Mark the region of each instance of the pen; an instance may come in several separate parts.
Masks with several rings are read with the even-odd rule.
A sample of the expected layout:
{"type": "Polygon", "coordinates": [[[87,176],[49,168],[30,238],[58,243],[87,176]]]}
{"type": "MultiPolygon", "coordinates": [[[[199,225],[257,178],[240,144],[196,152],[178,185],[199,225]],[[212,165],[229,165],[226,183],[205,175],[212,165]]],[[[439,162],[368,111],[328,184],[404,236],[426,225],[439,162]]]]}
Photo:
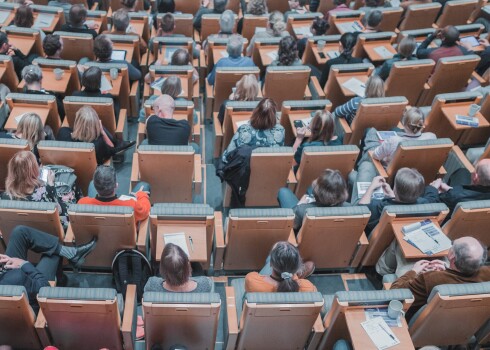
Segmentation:
{"type": "Polygon", "coordinates": [[[193,240],[191,236],[188,237],[189,239],[190,246],[192,251],[194,250],[193,245],[193,240]]]}
{"type": "Polygon", "coordinates": [[[383,325],[379,324],[379,325],[387,335],[395,341],[396,340],[394,336],[389,332],[388,331],[383,325]]]}

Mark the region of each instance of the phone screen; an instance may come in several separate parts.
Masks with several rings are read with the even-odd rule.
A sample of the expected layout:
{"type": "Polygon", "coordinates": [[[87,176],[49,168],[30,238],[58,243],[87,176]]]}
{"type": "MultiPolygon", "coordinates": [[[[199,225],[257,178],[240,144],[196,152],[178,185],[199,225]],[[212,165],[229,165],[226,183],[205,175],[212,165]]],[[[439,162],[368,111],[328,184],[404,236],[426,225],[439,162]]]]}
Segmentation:
{"type": "Polygon", "coordinates": [[[326,57],[324,53],[322,52],[318,52],[318,56],[319,54],[320,58],[325,59],[326,57]]]}
{"type": "Polygon", "coordinates": [[[459,40],[461,40],[461,42],[469,44],[473,47],[479,46],[480,44],[476,38],[472,36],[466,36],[468,37],[463,37],[459,40]]]}

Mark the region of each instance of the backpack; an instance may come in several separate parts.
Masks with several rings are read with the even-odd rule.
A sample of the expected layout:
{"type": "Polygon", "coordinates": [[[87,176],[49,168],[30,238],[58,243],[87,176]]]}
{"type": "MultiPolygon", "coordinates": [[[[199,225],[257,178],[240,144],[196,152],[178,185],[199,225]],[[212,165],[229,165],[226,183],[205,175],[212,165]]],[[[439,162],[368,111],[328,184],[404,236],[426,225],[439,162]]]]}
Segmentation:
{"type": "Polygon", "coordinates": [[[55,189],[58,196],[64,203],[71,204],[76,204],[78,200],[82,196],[80,190],[76,184],[77,177],[73,169],[69,167],[61,165],[46,165],[45,168],[49,169],[55,173],[54,185],[55,189]]]}
{"type": "Polygon", "coordinates": [[[132,284],[136,285],[138,303],[140,303],[142,299],[145,284],[152,275],[152,271],[151,266],[147,258],[140,252],[134,249],[126,249],[128,250],[123,250],[117,253],[112,262],[112,272],[117,292],[122,294],[125,299],[126,293],[127,285],[132,284]]]}

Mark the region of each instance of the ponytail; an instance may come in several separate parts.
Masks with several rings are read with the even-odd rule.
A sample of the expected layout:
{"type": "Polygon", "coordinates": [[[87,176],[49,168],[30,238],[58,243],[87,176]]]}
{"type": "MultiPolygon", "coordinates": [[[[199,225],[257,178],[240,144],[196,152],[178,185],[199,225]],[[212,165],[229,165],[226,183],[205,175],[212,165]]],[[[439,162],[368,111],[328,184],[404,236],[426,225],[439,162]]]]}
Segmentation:
{"type": "Polygon", "coordinates": [[[289,243],[287,242],[277,242],[271,252],[271,264],[276,276],[280,276],[279,284],[276,292],[299,292],[299,285],[297,280],[293,279],[295,274],[302,264],[298,249],[289,243]]]}
{"type": "Polygon", "coordinates": [[[299,290],[299,285],[296,280],[293,279],[293,274],[292,274],[288,272],[284,272],[282,273],[281,274],[281,279],[282,279],[279,283],[277,290],[277,292],[298,292],[299,290]]]}

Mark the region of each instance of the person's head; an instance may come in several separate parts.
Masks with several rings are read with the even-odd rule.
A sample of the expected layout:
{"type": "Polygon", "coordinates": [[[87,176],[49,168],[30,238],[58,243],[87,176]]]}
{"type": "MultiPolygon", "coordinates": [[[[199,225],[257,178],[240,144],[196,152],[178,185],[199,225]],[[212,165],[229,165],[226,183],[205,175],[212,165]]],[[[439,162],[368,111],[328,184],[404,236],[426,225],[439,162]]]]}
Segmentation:
{"type": "Polygon", "coordinates": [[[164,33],[171,33],[174,31],[175,27],[175,21],[174,17],[171,13],[167,13],[162,17],[161,22],[161,27],[164,33]]]}
{"type": "Polygon", "coordinates": [[[339,43],[339,51],[345,55],[349,56],[353,53],[352,52],[357,40],[357,36],[355,34],[351,33],[344,33],[343,35],[342,33],[339,43]]]}
{"type": "Polygon", "coordinates": [[[26,5],[21,5],[16,11],[14,18],[14,24],[18,27],[31,28],[34,23],[34,18],[32,8],[26,5]]]}
{"type": "Polygon", "coordinates": [[[478,240],[472,237],[467,236],[454,240],[452,247],[448,250],[448,259],[450,263],[450,267],[466,275],[472,275],[478,272],[479,269],[486,263],[487,257],[487,248],[482,245],[478,240]]]}
{"type": "Polygon", "coordinates": [[[460,31],[454,26],[450,25],[447,26],[442,29],[441,33],[441,37],[442,43],[443,44],[447,46],[452,46],[456,45],[459,40],[460,31]]]}
{"type": "Polygon", "coordinates": [[[91,106],[85,105],[78,110],[76,114],[73,128],[72,137],[73,139],[85,142],[92,142],[97,139],[101,135],[102,131],[100,120],[96,112],[91,106]]]}
{"type": "Polygon", "coordinates": [[[414,50],[416,49],[417,45],[415,38],[415,37],[411,36],[407,36],[402,39],[399,44],[397,50],[398,54],[404,58],[410,58],[413,54],[414,50]]]}
{"type": "Polygon", "coordinates": [[[291,66],[298,58],[298,52],[297,43],[294,38],[290,36],[286,36],[281,39],[279,43],[278,56],[278,61],[281,66],[291,66]]]}
{"type": "Polygon", "coordinates": [[[366,99],[367,98],[376,98],[385,97],[385,94],[384,81],[377,75],[372,74],[366,83],[365,94],[366,99]]]}
{"type": "Polygon", "coordinates": [[[229,57],[233,58],[237,58],[241,56],[242,55],[243,47],[243,40],[241,36],[236,34],[232,35],[231,35],[228,41],[226,48],[229,57]]]}
{"type": "Polygon", "coordinates": [[[77,27],[79,27],[83,25],[86,19],[87,14],[87,10],[86,9],[83,5],[79,4],[75,4],[70,8],[69,13],[69,20],[71,25],[77,27]]]}
{"type": "Polygon", "coordinates": [[[30,148],[32,149],[40,142],[38,141],[44,140],[45,136],[43,125],[42,121],[39,115],[35,113],[27,113],[23,115],[23,116],[17,126],[16,135],[20,136],[24,139],[28,141],[30,148]]]}
{"type": "Polygon", "coordinates": [[[6,191],[11,197],[20,198],[24,198],[32,193],[34,189],[42,184],[41,180],[39,178],[40,173],[38,164],[36,158],[32,152],[28,151],[20,151],[13,156],[8,163],[7,178],[6,176],[5,185],[6,191]]]}
{"type": "Polygon", "coordinates": [[[299,292],[299,284],[293,278],[301,266],[302,262],[298,249],[290,243],[285,241],[280,241],[274,245],[270,253],[270,265],[273,271],[273,274],[280,279],[277,292],[299,292]]]}
{"type": "Polygon", "coordinates": [[[225,11],[227,3],[227,0],[214,0],[214,12],[217,13],[222,13],[225,11]]]}
{"type": "Polygon", "coordinates": [[[425,119],[423,112],[417,107],[413,107],[403,113],[401,122],[404,127],[405,131],[409,134],[413,134],[414,135],[420,133],[424,129],[425,119]]]}
{"type": "Polygon", "coordinates": [[[339,6],[343,4],[346,4],[346,0],[335,0],[333,1],[335,6],[339,6]]]}
{"type": "Polygon", "coordinates": [[[364,3],[366,7],[377,7],[379,6],[378,1],[379,0],[365,0],[364,3]]]}
{"type": "Polygon", "coordinates": [[[39,84],[39,86],[41,86],[43,77],[42,72],[42,71],[39,66],[35,65],[30,65],[23,68],[21,73],[22,79],[24,79],[27,86],[28,87],[35,84],[39,84]]]}
{"type": "Polygon", "coordinates": [[[87,90],[92,91],[100,90],[102,73],[101,68],[93,66],[95,67],[91,67],[84,71],[81,82],[83,87],[87,90]]]}
{"type": "Polygon", "coordinates": [[[94,40],[94,54],[98,60],[103,61],[105,61],[110,60],[112,53],[113,48],[113,44],[111,40],[107,35],[103,34],[103,35],[96,36],[98,37],[94,40]]]}
{"type": "Polygon", "coordinates": [[[162,118],[171,118],[173,117],[173,113],[175,109],[175,102],[173,98],[171,96],[167,95],[161,95],[155,100],[154,101],[152,106],[155,115],[162,118]]]}
{"type": "Polygon", "coordinates": [[[121,0],[121,5],[129,11],[134,11],[136,3],[136,0],[121,0]]]}
{"type": "Polygon", "coordinates": [[[118,186],[116,175],[116,171],[113,166],[105,165],[99,165],[96,169],[93,178],[93,183],[95,188],[97,192],[100,197],[111,197],[115,195],[116,190],[118,186]]]}
{"type": "Polygon", "coordinates": [[[477,185],[486,186],[490,186],[490,159],[482,159],[477,163],[475,167],[475,171],[472,175],[472,183],[477,185]]]}
{"type": "Polygon", "coordinates": [[[259,103],[252,113],[250,121],[251,126],[255,129],[260,130],[265,130],[272,129],[277,123],[276,113],[277,111],[277,104],[272,99],[268,98],[263,98],[259,103]]]}
{"type": "Polygon", "coordinates": [[[319,177],[313,181],[312,185],[313,193],[316,203],[325,206],[331,207],[340,205],[346,201],[348,197],[347,185],[341,174],[338,170],[325,169],[319,177]]]}
{"type": "Polygon", "coordinates": [[[157,3],[157,9],[158,13],[174,13],[175,11],[175,1],[173,0],[159,0],[157,3]]]}
{"type": "Polygon", "coordinates": [[[374,10],[369,13],[369,14],[366,21],[367,26],[371,28],[377,28],[381,22],[383,18],[383,14],[381,11],[377,10],[374,10]]]}
{"type": "Polygon", "coordinates": [[[44,38],[43,43],[43,49],[47,57],[57,57],[59,58],[63,49],[63,43],[62,39],[59,35],[49,34],[44,38]]]}
{"type": "Polygon", "coordinates": [[[309,127],[311,131],[310,141],[321,141],[325,144],[331,140],[334,134],[334,130],[335,124],[334,119],[331,113],[327,111],[323,110],[318,110],[311,121],[309,127]]]}
{"type": "Polygon", "coordinates": [[[116,31],[125,32],[129,26],[130,20],[127,10],[121,8],[113,13],[112,18],[113,27],[116,31]]]}
{"type": "Polygon", "coordinates": [[[191,62],[190,54],[189,54],[188,50],[183,49],[179,48],[172,54],[171,61],[171,65],[181,66],[185,65],[189,65],[191,62]]]}
{"type": "Polygon", "coordinates": [[[257,98],[260,88],[256,76],[252,74],[248,74],[243,76],[236,84],[236,90],[234,93],[234,100],[239,101],[253,101],[257,98]]]}
{"type": "Polygon", "coordinates": [[[313,35],[318,36],[323,35],[328,31],[329,27],[328,21],[323,18],[317,17],[313,20],[310,31],[313,35]]]}
{"type": "Polygon", "coordinates": [[[4,32],[0,32],[0,54],[6,54],[9,49],[10,49],[10,46],[7,34],[4,32]]]}
{"type": "Polygon", "coordinates": [[[229,10],[226,10],[221,14],[219,22],[220,26],[220,31],[221,33],[230,34],[233,32],[234,25],[235,23],[235,19],[233,11],[229,10]]]}
{"type": "Polygon", "coordinates": [[[394,186],[393,190],[395,197],[399,202],[411,204],[415,204],[418,198],[424,193],[425,185],[425,181],[423,177],[416,169],[410,168],[402,168],[397,171],[394,182],[394,186]]]}
{"type": "Polygon", "coordinates": [[[169,242],[165,246],[162,252],[160,264],[160,274],[168,285],[174,287],[178,287],[183,285],[189,281],[192,272],[189,259],[185,252],[178,246],[169,242]]]}
{"type": "Polygon", "coordinates": [[[273,11],[269,16],[268,22],[268,26],[274,36],[281,36],[281,35],[286,29],[286,25],[284,21],[284,17],[282,13],[278,11],[273,11]]]}
{"type": "Polygon", "coordinates": [[[248,2],[247,9],[247,14],[255,15],[257,16],[266,14],[268,12],[266,0],[251,0],[248,2]]]}
{"type": "Polygon", "coordinates": [[[175,99],[182,93],[182,86],[180,78],[177,76],[170,76],[165,79],[165,80],[161,88],[161,92],[163,95],[167,95],[175,99]]]}

